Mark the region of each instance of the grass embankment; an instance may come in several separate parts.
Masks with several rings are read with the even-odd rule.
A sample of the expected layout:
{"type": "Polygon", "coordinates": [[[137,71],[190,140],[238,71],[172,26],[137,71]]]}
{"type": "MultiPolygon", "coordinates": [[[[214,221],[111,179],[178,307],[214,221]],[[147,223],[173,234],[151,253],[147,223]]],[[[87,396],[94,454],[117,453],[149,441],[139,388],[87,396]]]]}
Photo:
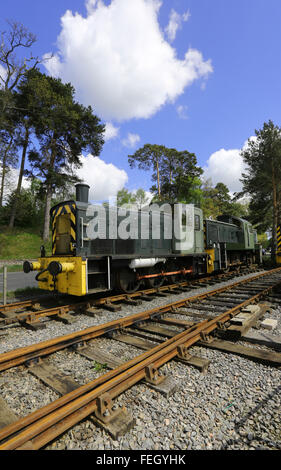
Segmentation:
{"type": "MultiPolygon", "coordinates": [[[[16,260],[35,259],[40,256],[40,247],[43,243],[39,233],[34,229],[28,229],[18,228],[10,229],[6,227],[0,226],[0,260],[16,260]]],[[[47,256],[51,255],[51,241],[44,243],[47,256]]]]}
{"type": "MultiPolygon", "coordinates": [[[[17,272],[22,271],[22,262],[21,264],[9,265],[7,267],[7,272],[17,272]]],[[[0,267],[0,274],[3,273],[4,269],[3,267],[4,266],[0,267]]]]}

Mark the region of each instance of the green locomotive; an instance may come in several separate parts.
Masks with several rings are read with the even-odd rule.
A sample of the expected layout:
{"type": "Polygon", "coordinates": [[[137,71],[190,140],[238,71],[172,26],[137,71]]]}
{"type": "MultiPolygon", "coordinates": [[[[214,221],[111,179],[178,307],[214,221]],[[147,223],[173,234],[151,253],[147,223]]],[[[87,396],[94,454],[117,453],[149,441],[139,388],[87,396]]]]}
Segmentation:
{"type": "Polygon", "coordinates": [[[80,184],[76,186],[76,200],[62,202],[51,209],[52,237],[52,256],[46,257],[43,250],[39,259],[36,263],[24,262],[24,272],[37,271],[38,288],[79,296],[114,289],[128,293],[134,292],[142,286],[153,287],[161,286],[165,281],[176,282],[189,278],[260,262],[260,249],[256,239],[256,233],[249,222],[238,218],[225,215],[216,220],[203,220],[203,211],[191,204],[172,204],[153,205],[141,210],[129,210],[110,206],[92,205],[88,203],[89,185],[80,184]]]}

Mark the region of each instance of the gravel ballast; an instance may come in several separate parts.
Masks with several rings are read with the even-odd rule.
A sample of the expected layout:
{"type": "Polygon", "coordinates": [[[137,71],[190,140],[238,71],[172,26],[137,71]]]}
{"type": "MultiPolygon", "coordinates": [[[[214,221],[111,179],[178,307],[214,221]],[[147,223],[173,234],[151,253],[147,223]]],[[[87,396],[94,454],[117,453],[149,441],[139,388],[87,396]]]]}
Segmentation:
{"type": "MultiPolygon", "coordinates": [[[[281,370],[245,359],[241,357],[193,345],[189,353],[211,360],[208,371],[204,374],[192,367],[173,361],[163,366],[161,370],[172,377],[177,384],[177,390],[169,399],[142,383],[137,384],[117,398],[117,403],[125,405],[128,411],[136,419],[136,425],[125,435],[114,440],[103,430],[95,426],[89,418],[85,420],[66,432],[45,449],[116,450],[217,450],[281,449],[280,408],[281,370]]],[[[75,323],[68,325],[52,320],[47,322],[44,330],[32,331],[17,327],[9,328],[9,334],[0,338],[0,353],[15,349],[110,321],[122,316],[126,316],[211,290],[257,274],[251,274],[205,288],[187,291],[181,294],[163,298],[159,297],[136,307],[125,305],[117,312],[102,311],[94,317],[78,315],[75,323]]],[[[23,366],[0,373],[0,395],[18,416],[24,416],[59,397],[57,393],[45,386],[23,366]]],[[[97,370],[92,361],[70,351],[63,350],[49,357],[48,362],[73,378],[81,385],[105,372],[97,370]]],[[[120,357],[125,361],[143,352],[139,349],[107,338],[100,338],[95,340],[99,347],[120,357]]],[[[281,308],[275,304],[272,313],[266,313],[265,318],[273,318],[278,320],[277,328],[270,333],[281,336],[281,308]]],[[[242,341],[244,345],[266,349],[266,346],[250,345],[242,341]]]]}

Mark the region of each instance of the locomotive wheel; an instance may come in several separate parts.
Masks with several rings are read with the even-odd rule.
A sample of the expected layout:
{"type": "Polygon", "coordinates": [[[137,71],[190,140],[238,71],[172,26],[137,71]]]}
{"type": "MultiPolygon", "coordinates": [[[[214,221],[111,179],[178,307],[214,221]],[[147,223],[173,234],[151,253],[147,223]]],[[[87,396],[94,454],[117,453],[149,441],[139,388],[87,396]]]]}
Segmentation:
{"type": "Polygon", "coordinates": [[[136,275],[136,273],[128,268],[125,268],[120,270],[117,274],[116,280],[117,282],[117,288],[123,292],[129,294],[134,292],[138,290],[140,286],[141,282],[141,280],[137,280],[136,275]]]}
{"type": "MultiPolygon", "coordinates": [[[[148,278],[146,279],[145,284],[146,282],[146,287],[151,288],[155,288],[159,287],[163,285],[166,278],[164,277],[166,276],[158,276],[160,277],[148,278]]],[[[150,268],[149,269],[147,273],[148,274],[154,274],[159,273],[162,271],[163,267],[163,265],[158,265],[150,268]]]]}

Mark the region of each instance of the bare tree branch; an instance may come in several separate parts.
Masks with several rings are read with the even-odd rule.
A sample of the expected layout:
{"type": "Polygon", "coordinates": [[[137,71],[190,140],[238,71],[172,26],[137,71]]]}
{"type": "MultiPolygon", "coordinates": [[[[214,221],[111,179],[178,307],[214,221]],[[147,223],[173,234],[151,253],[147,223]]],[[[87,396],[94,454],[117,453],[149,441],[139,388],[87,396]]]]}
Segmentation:
{"type": "Polygon", "coordinates": [[[26,71],[35,68],[41,61],[41,59],[30,54],[30,58],[19,59],[16,54],[18,48],[30,48],[36,41],[36,36],[27,30],[27,28],[20,23],[13,21],[7,21],[10,27],[10,31],[5,31],[1,32],[0,55],[0,65],[3,65],[0,69],[0,79],[2,83],[2,86],[5,91],[12,91],[17,85],[19,81],[26,71]]]}

